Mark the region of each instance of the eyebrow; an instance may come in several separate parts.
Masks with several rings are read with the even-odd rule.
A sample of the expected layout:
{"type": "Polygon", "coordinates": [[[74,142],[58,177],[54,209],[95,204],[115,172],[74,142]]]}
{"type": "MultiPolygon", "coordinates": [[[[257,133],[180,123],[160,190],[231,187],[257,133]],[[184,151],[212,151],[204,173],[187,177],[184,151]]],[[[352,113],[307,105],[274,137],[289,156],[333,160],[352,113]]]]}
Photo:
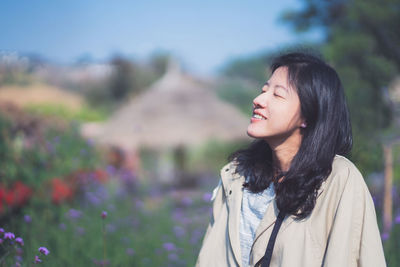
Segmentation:
{"type": "MultiPolygon", "coordinates": [[[[278,87],[283,89],[287,91],[288,92],[290,91],[285,87],[281,85],[275,85],[275,88],[278,87]]],[[[268,81],[264,83],[264,86],[269,86],[270,85],[268,81]]]]}

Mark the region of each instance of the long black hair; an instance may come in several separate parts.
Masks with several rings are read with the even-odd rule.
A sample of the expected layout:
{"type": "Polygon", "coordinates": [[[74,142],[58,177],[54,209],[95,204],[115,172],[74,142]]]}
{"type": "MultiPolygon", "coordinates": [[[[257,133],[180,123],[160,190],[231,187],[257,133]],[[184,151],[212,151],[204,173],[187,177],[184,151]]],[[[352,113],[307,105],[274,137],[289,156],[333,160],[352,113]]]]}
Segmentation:
{"type": "Polygon", "coordinates": [[[352,145],[352,135],[350,119],[342,84],[335,70],[319,58],[313,55],[302,53],[291,53],[276,57],[271,66],[271,74],[280,67],[287,67],[289,84],[296,90],[300,100],[301,114],[305,120],[307,127],[301,129],[302,137],[301,144],[297,153],[292,160],[290,167],[287,172],[281,172],[279,177],[284,177],[282,181],[278,182],[278,177],[274,177],[274,167],[271,148],[265,140],[256,140],[247,148],[235,152],[228,158],[237,162],[236,171],[248,178],[243,186],[252,192],[260,192],[269,187],[270,183],[274,183],[277,205],[280,210],[293,215],[299,220],[307,217],[312,211],[315,205],[318,191],[323,181],[328,177],[332,170],[332,164],[335,154],[344,155],[350,152],[352,145]]]}

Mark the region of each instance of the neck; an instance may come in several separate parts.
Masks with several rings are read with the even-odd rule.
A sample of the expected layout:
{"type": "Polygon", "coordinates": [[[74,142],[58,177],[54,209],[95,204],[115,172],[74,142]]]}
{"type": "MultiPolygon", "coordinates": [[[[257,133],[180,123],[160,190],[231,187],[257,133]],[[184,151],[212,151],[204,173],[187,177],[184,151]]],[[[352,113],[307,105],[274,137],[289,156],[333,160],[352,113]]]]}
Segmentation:
{"type": "Polygon", "coordinates": [[[279,140],[267,140],[269,145],[272,150],[273,157],[273,161],[276,168],[280,171],[285,172],[289,170],[292,160],[298,151],[301,144],[302,137],[299,132],[298,134],[293,134],[286,138],[279,140]]]}

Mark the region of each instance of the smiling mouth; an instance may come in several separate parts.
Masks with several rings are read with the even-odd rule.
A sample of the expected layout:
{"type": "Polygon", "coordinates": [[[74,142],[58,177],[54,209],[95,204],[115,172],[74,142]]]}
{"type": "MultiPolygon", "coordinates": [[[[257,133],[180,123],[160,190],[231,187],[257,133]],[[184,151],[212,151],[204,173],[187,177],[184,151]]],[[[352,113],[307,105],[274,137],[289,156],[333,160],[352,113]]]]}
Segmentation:
{"type": "Polygon", "coordinates": [[[261,120],[266,120],[266,118],[261,115],[254,113],[253,112],[252,118],[258,119],[261,120]]]}

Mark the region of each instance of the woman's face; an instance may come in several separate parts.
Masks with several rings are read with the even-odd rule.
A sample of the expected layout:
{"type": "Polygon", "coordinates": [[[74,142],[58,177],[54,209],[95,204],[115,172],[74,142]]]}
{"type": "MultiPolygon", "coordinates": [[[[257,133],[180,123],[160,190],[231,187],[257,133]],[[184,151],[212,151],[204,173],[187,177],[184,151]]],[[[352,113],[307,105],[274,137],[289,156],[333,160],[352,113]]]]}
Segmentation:
{"type": "Polygon", "coordinates": [[[300,107],[300,101],[296,90],[289,85],[288,76],[288,71],[286,67],[281,67],[276,69],[268,81],[263,86],[261,94],[256,97],[253,101],[253,113],[250,124],[247,130],[248,135],[255,138],[261,138],[270,141],[276,141],[280,142],[290,137],[294,137],[296,136],[301,138],[300,127],[305,127],[301,114],[300,107]]]}

